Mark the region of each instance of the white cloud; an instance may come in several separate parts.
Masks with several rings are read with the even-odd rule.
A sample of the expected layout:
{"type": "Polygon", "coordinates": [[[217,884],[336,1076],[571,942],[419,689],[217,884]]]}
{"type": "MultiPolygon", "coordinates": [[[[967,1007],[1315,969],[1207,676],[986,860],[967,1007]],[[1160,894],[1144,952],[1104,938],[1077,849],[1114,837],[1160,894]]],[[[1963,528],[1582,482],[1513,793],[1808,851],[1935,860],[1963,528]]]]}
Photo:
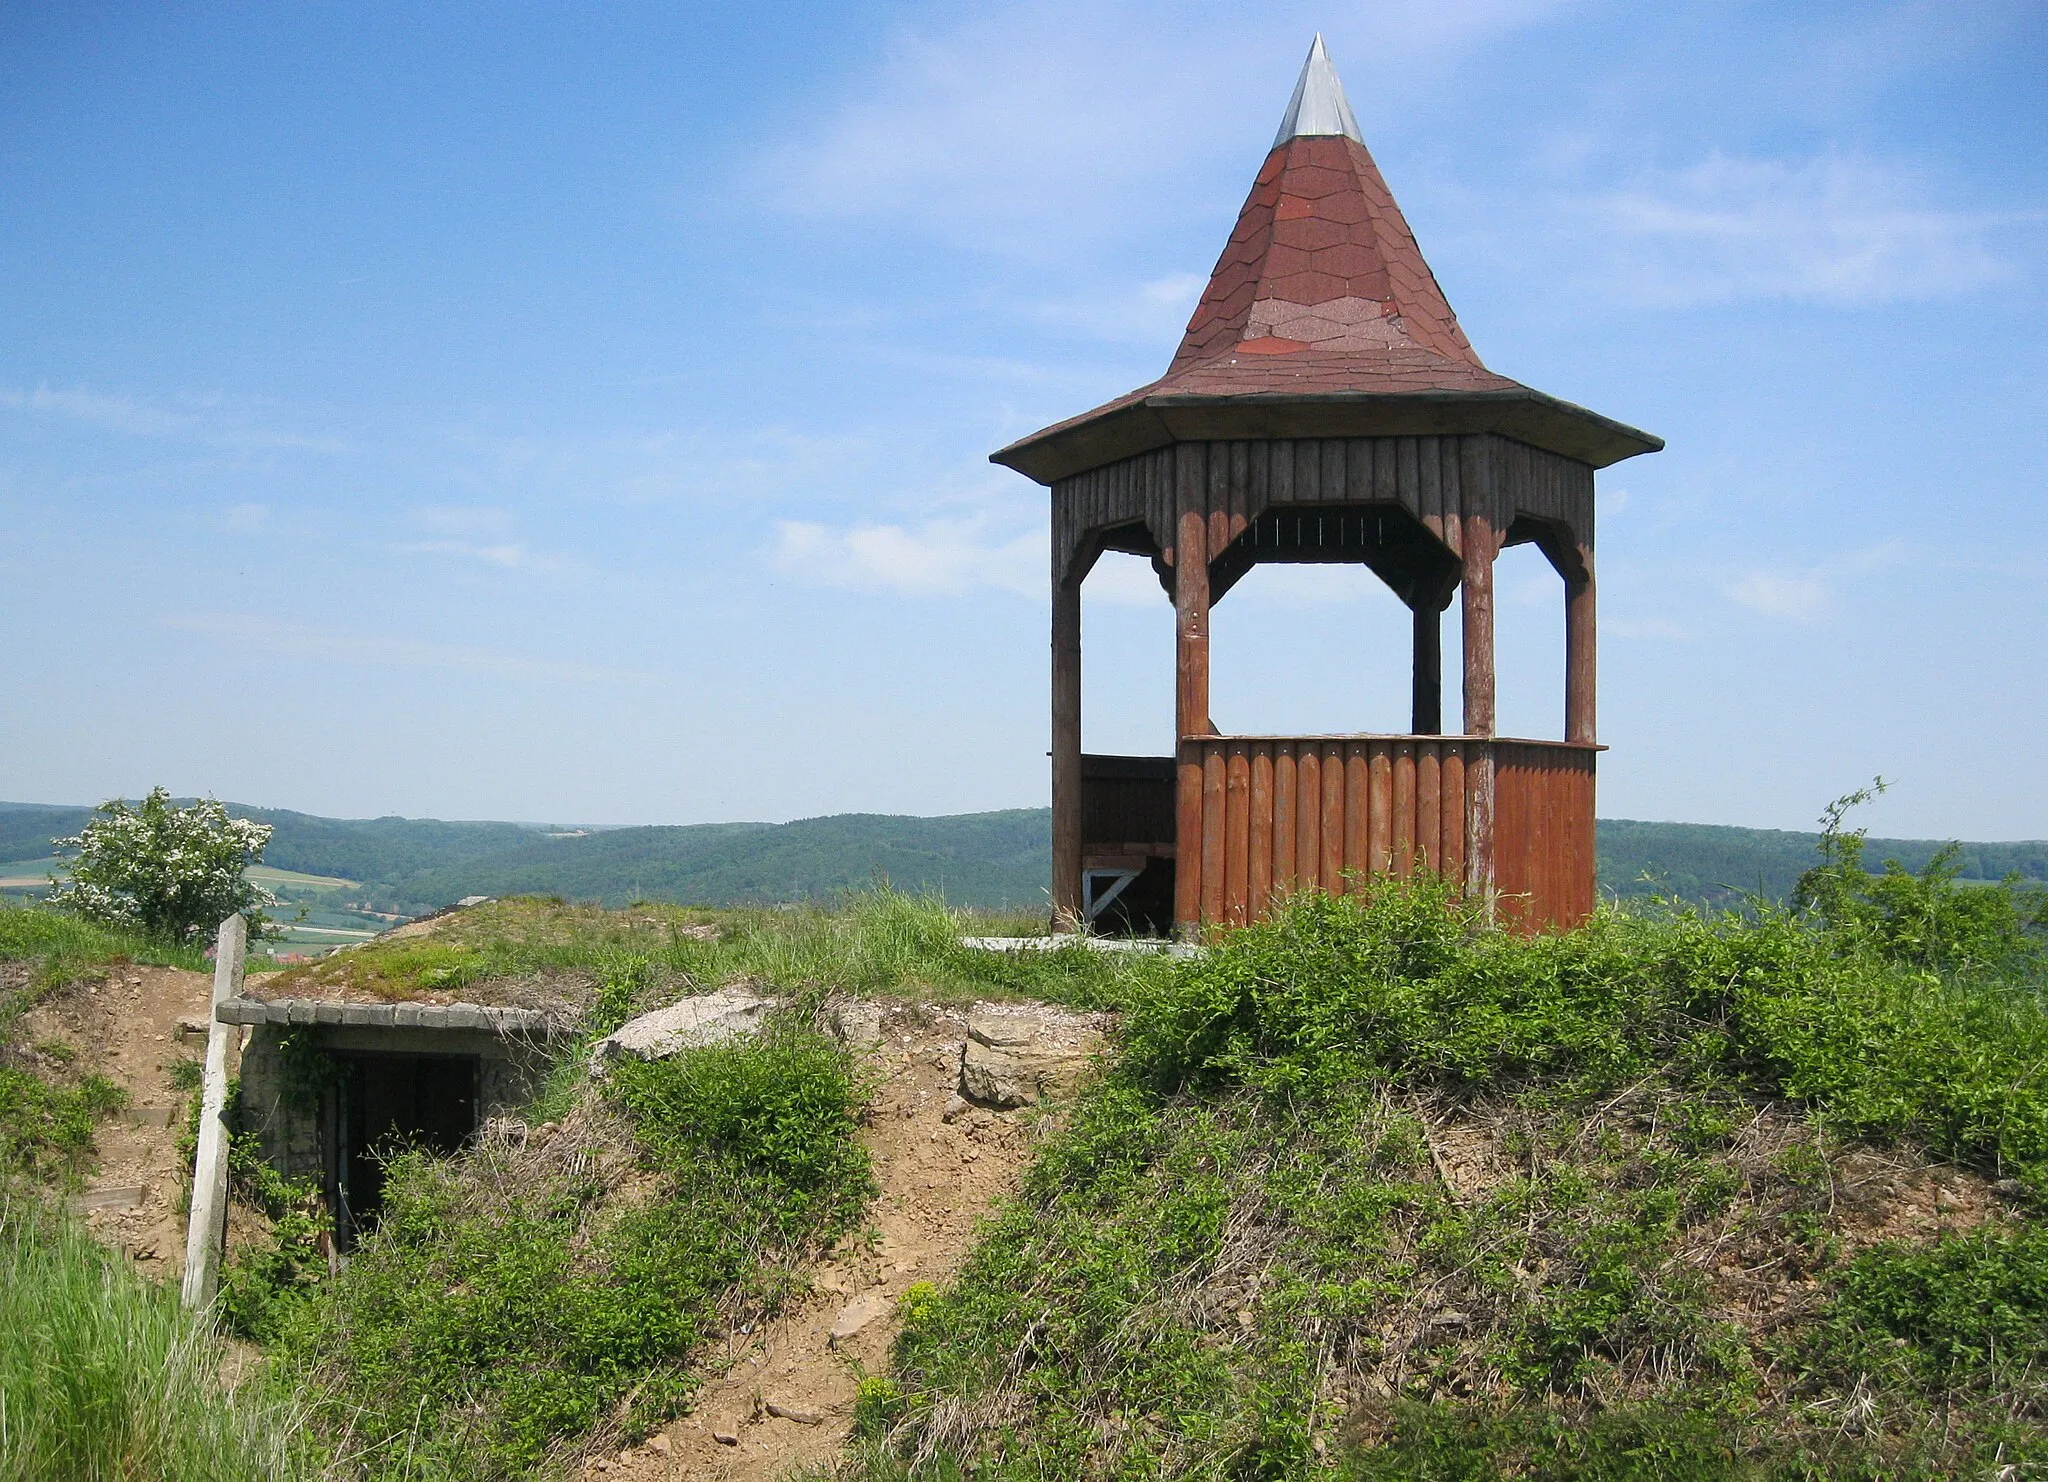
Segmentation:
{"type": "Polygon", "coordinates": [[[129,436],[184,442],[242,452],[290,450],[330,453],[346,452],[347,444],[336,438],[280,429],[266,425],[259,414],[270,409],[216,395],[179,398],[169,403],[82,389],[60,390],[40,386],[31,391],[0,388],[0,407],[60,418],[129,436]]]}
{"type": "Polygon", "coordinates": [[[1747,574],[1724,587],[1727,596],[1736,603],[1764,615],[1803,623],[1815,621],[1829,609],[1834,596],[1832,584],[1819,573],[1792,574],[1758,571],[1747,574]]]}
{"type": "Polygon", "coordinates": [[[1107,235],[1213,205],[1180,189],[1206,159],[1235,158],[1277,124],[1312,34],[1321,26],[1353,98],[1388,108],[1438,82],[1445,65],[1462,52],[1567,8],[1568,0],[1482,0],[1455,6],[1432,0],[1391,0],[1332,30],[1327,7],[1302,3],[1176,8],[1167,24],[1155,8],[1040,0],[994,12],[968,9],[952,24],[902,28],[873,72],[855,79],[822,121],[806,109],[788,139],[748,166],[750,179],[774,181],[773,203],[792,214],[829,218],[881,218],[1003,255],[1038,256],[1057,244],[1107,235]]]}
{"type": "Polygon", "coordinates": [[[917,596],[958,596],[989,588],[1035,598],[1045,594],[1048,580],[1048,537],[1043,529],[1008,537],[991,531],[987,517],[935,519],[918,524],[860,524],[839,529],[812,522],[778,520],[772,558],[777,568],[815,585],[917,596]]]}
{"type": "Polygon", "coordinates": [[[1610,289],[1642,303],[1677,306],[1766,299],[1865,304],[1926,300],[1968,292],[2009,277],[2013,269],[1992,248],[1991,233],[2019,218],[1947,209],[1933,202],[1919,171],[1909,164],[1832,152],[1805,159],[1746,159],[1717,152],[1689,168],[1647,171],[1624,189],[1603,193],[1573,208],[1598,237],[1596,270],[1610,289]]]}
{"type": "Polygon", "coordinates": [[[584,683],[623,684],[654,684],[658,676],[625,668],[557,662],[503,654],[465,646],[343,632],[277,621],[264,615],[241,613],[190,613],[160,618],[160,626],[210,639],[238,650],[334,664],[390,668],[469,671],[503,676],[584,683]]]}
{"type": "Polygon", "coordinates": [[[517,542],[485,544],[453,540],[401,543],[393,547],[396,554],[444,556],[512,570],[557,571],[566,570],[569,564],[557,558],[536,554],[517,542]]]}
{"type": "Polygon", "coordinates": [[[1121,553],[1103,553],[1090,571],[1083,586],[1084,602],[1119,606],[1151,608],[1165,601],[1170,603],[1172,599],[1164,594],[1161,584],[1148,559],[1121,553]]]}
{"type": "Polygon", "coordinates": [[[1723,594],[1736,604],[1766,616],[1804,624],[1817,622],[1831,615],[1842,579],[1879,570],[1897,563],[1903,557],[1900,543],[1889,542],[1860,551],[1848,553],[1807,568],[1794,570],[1757,568],[1724,582],[1723,594]]]}

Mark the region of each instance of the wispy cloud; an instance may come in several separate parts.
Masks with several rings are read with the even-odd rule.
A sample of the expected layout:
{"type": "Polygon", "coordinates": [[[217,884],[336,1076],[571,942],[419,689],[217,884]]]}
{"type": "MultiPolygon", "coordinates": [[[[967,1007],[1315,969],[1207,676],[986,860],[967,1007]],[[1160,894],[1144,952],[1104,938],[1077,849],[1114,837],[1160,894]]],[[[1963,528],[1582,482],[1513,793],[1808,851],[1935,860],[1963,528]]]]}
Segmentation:
{"type": "Polygon", "coordinates": [[[232,533],[252,533],[268,526],[271,513],[270,506],[255,502],[244,502],[232,506],[222,513],[220,520],[222,528],[232,533]]]}
{"type": "Polygon", "coordinates": [[[1139,7],[1039,0],[994,12],[966,10],[953,22],[898,31],[877,68],[855,79],[821,123],[807,112],[798,136],[770,147],[766,161],[749,162],[750,178],[773,182],[771,203],[792,214],[826,218],[877,218],[1004,256],[1038,256],[1079,240],[1111,236],[1207,205],[1179,188],[1218,155],[1241,158],[1244,141],[1274,127],[1312,32],[1322,26],[1355,98],[1392,101],[1429,86],[1456,55],[1568,8],[1568,0],[1489,0],[1450,6],[1431,0],[1387,0],[1354,27],[1330,29],[1327,7],[1287,0],[1250,9],[1199,8],[1167,27],[1139,7]]]}
{"type": "Polygon", "coordinates": [[[1765,616],[1802,624],[1817,623],[1832,614],[1843,579],[1893,566],[1902,558],[1902,548],[1896,541],[1843,555],[1805,568],[1757,568],[1734,576],[1722,584],[1723,594],[1732,602],[1765,616]]]}
{"type": "Polygon", "coordinates": [[[200,636],[239,650],[336,665],[477,672],[510,677],[597,684],[650,684],[658,679],[653,674],[621,667],[558,662],[505,654],[464,646],[347,632],[283,622],[263,615],[242,613],[188,613],[160,618],[160,626],[200,636]]]}
{"type": "Polygon", "coordinates": [[[1808,158],[1745,158],[1717,152],[1683,169],[1645,171],[1623,188],[1599,193],[1571,207],[1598,246],[1595,270],[1611,290],[1648,305],[1686,306],[1761,299],[1873,304],[1934,299],[1964,293],[2007,279],[2014,271],[1992,243],[1997,229],[2031,218],[1950,208],[1937,203],[1920,170],[1905,162],[1831,152],[1808,158]]]}
{"type": "Polygon", "coordinates": [[[915,525],[869,523],[837,528],[811,522],[778,520],[771,560],[781,570],[814,585],[924,597],[964,595],[981,590],[998,590],[1034,598],[1045,595],[1049,557],[1044,529],[1009,536],[992,528],[988,517],[933,519],[915,525]]]}
{"type": "Polygon", "coordinates": [[[262,417],[272,409],[221,396],[183,397],[168,402],[75,388],[68,390],[39,386],[34,389],[0,388],[0,407],[59,418],[134,437],[176,441],[241,452],[294,450],[338,454],[349,447],[341,438],[269,426],[262,417]]]}

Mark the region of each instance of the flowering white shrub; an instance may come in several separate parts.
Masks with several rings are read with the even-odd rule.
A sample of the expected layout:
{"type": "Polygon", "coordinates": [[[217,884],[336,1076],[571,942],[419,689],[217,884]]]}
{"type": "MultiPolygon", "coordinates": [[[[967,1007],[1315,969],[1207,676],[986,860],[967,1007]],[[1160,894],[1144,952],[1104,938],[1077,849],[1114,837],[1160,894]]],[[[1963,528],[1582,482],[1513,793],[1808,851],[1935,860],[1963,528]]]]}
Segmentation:
{"type": "Polygon", "coordinates": [[[261,908],[277,904],[273,894],[246,878],[247,867],[260,862],[273,830],[269,825],[231,818],[219,801],[204,798],[185,808],[172,807],[166,788],[157,787],[135,809],[119,798],[102,804],[80,835],[52,840],[58,850],[77,851],[68,880],[51,893],[47,904],[104,923],[177,943],[208,938],[227,915],[243,912],[253,939],[269,926],[261,908]]]}

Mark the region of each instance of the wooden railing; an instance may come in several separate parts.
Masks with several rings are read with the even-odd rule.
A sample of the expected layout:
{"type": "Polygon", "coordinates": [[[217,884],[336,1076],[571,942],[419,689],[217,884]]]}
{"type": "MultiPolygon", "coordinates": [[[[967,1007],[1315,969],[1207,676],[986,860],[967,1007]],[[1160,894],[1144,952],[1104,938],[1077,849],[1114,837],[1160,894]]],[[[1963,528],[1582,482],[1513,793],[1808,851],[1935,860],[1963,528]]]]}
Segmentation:
{"type": "Polygon", "coordinates": [[[1361,735],[1322,737],[1214,736],[1184,739],[1177,763],[1176,919],[1239,925],[1263,916],[1277,898],[1300,888],[1342,892],[1361,876],[1434,871],[1496,900],[1501,916],[1532,929],[1576,926],[1594,906],[1594,745],[1485,738],[1361,735]]]}

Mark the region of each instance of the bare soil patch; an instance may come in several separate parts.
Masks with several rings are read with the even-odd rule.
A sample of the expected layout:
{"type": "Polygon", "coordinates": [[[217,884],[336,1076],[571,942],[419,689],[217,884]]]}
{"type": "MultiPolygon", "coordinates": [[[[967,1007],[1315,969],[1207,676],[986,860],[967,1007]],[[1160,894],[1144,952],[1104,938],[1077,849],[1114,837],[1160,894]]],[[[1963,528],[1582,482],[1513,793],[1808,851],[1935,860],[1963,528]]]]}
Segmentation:
{"type": "MultiPolygon", "coordinates": [[[[881,1012],[880,1042],[862,1056],[876,1083],[864,1133],[880,1191],[865,1231],[850,1237],[812,1273],[813,1290],[759,1332],[733,1334],[690,1413],[631,1451],[589,1460],[585,1473],[644,1482],[674,1478],[764,1482],[835,1458],[849,1437],[858,1374],[883,1372],[898,1327],[897,1302],[914,1282],[943,1283],[955,1274],[971,1246],[977,1221],[1018,1186],[1046,1112],[1042,1107],[1005,1111],[968,1104],[958,1096],[968,1017],[956,1008],[891,1005],[881,1012]]],[[[1093,1019],[1043,1010],[1048,1032],[1072,1034],[1093,1019]]]]}
{"type": "Polygon", "coordinates": [[[71,1069],[101,1074],[128,1092],[129,1106],[99,1126],[95,1139],[100,1165],[73,1201],[93,1234],[156,1280],[182,1276],[185,1186],[190,1171],[183,1167],[176,1145],[195,1091],[179,1090],[172,1069],[181,1061],[204,1061],[204,1034],[179,1036],[181,1021],[203,1026],[210,1015],[212,980],[207,974],[162,967],[116,965],[74,981],[24,1015],[25,1037],[31,1045],[63,1045],[72,1053],[71,1069]]]}

